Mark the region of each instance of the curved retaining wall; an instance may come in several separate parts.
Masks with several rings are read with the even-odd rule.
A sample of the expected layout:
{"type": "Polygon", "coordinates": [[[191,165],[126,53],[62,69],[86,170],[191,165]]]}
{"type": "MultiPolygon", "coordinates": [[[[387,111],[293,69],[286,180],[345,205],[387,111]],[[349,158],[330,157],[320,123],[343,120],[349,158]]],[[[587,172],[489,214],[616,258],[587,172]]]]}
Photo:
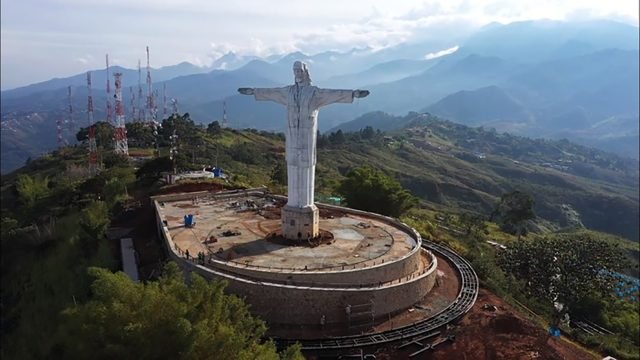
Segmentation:
{"type": "MultiPolygon", "coordinates": [[[[237,263],[232,263],[214,259],[207,263],[209,267],[215,268],[223,272],[231,272],[245,277],[294,285],[311,286],[318,284],[341,287],[348,286],[372,286],[390,282],[409,276],[420,269],[422,258],[420,247],[416,251],[412,250],[410,255],[393,261],[381,262],[364,267],[356,265],[345,266],[344,270],[324,271],[315,270],[311,271],[290,271],[278,269],[270,269],[262,267],[248,266],[237,263]]],[[[429,265],[432,259],[428,257],[429,265]]]]}
{"type": "MultiPolygon", "coordinates": [[[[385,264],[374,265],[366,268],[319,272],[272,272],[234,265],[218,261],[210,266],[199,265],[182,257],[177,251],[167,227],[163,225],[158,202],[192,198],[194,194],[173,194],[170,199],[162,196],[151,198],[155,205],[158,231],[164,242],[170,258],[187,270],[196,272],[208,279],[223,279],[229,282],[227,290],[244,298],[251,306],[252,311],[270,323],[305,325],[318,325],[323,315],[327,324],[347,322],[346,306],[372,303],[371,308],[377,318],[409,307],[423,298],[433,287],[436,275],[437,260],[429,251],[421,250],[421,237],[415,230],[400,221],[380,215],[331,205],[318,204],[318,206],[343,212],[366,216],[392,224],[411,234],[416,243],[413,250],[402,258],[385,264]],[[422,273],[407,277],[412,273],[423,255],[429,257],[430,267],[422,273]],[[383,278],[397,282],[380,284],[383,278]]],[[[263,191],[250,190],[241,192],[215,194],[221,198],[243,195],[248,193],[265,195],[263,191]]]]}

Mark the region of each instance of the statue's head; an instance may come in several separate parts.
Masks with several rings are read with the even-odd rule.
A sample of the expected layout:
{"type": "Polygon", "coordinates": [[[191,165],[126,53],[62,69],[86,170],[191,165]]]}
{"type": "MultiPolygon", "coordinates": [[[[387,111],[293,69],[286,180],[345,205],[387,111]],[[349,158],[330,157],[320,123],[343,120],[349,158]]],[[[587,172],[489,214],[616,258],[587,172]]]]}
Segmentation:
{"type": "Polygon", "coordinates": [[[306,64],[300,61],[295,61],[293,66],[293,70],[296,84],[303,85],[310,85],[311,81],[309,72],[308,68],[306,64]]]}

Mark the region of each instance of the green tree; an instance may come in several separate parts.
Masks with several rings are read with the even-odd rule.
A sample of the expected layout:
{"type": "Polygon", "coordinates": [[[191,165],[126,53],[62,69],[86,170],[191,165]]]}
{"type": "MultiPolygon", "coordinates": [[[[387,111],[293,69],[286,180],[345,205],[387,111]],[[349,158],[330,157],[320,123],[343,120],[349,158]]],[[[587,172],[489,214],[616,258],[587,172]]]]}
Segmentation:
{"type": "Polygon", "coordinates": [[[49,178],[39,178],[21,174],[16,178],[15,187],[21,204],[28,210],[32,209],[36,202],[38,200],[46,196],[49,192],[49,178]]]}
{"type": "Polygon", "coordinates": [[[487,227],[483,217],[477,214],[467,212],[463,212],[459,217],[459,221],[464,228],[467,236],[472,236],[478,239],[487,227]]]}
{"type": "Polygon", "coordinates": [[[285,162],[281,160],[278,160],[272,169],[271,172],[270,176],[272,181],[276,184],[281,185],[286,185],[287,183],[287,170],[285,162]]]}
{"type": "Polygon", "coordinates": [[[218,121],[214,121],[207,126],[207,133],[208,133],[215,136],[216,135],[218,135],[222,133],[222,127],[221,127],[219,122],[218,121]]]}
{"type": "Polygon", "coordinates": [[[172,161],[167,155],[162,157],[158,157],[150,160],[145,161],[141,167],[135,172],[137,178],[142,179],[155,179],[160,177],[161,173],[166,172],[172,171],[172,161]]]}
{"type": "Polygon", "coordinates": [[[105,167],[105,168],[120,167],[125,167],[129,165],[129,160],[128,156],[123,155],[114,153],[115,152],[107,152],[103,157],[103,163],[105,167]]]}
{"type": "Polygon", "coordinates": [[[376,135],[376,131],[370,126],[366,126],[366,127],[360,130],[360,137],[365,140],[368,140],[374,138],[376,135]]]}
{"type": "Polygon", "coordinates": [[[153,128],[147,124],[139,122],[126,123],[126,129],[127,133],[128,143],[130,147],[149,147],[154,144],[155,138],[153,132],[153,128]]]}
{"type": "MultiPolygon", "coordinates": [[[[96,279],[91,286],[93,295],[91,300],[85,304],[68,308],[64,312],[66,321],[63,327],[63,344],[60,348],[61,357],[104,359],[279,359],[274,343],[260,341],[266,330],[265,322],[251,316],[245,303],[239,297],[224,295],[225,282],[209,282],[193,273],[189,285],[185,283],[182,272],[175,263],[168,263],[162,276],[157,282],[135,283],[122,272],[114,274],[105,269],[89,268],[89,274],[96,279]]],[[[282,353],[282,359],[302,359],[298,347],[282,353]]]]}
{"type": "MultiPolygon", "coordinates": [[[[94,124],[96,127],[96,142],[98,147],[108,148],[112,147],[114,134],[114,127],[110,124],[104,121],[99,121],[94,124]]],[[[78,142],[83,142],[87,141],[88,137],[88,127],[83,127],[85,128],[80,128],[76,134],[76,138],[78,142]]]]}
{"type": "Polygon", "coordinates": [[[395,217],[399,216],[407,210],[416,205],[418,201],[409,191],[403,188],[399,182],[380,171],[368,166],[364,166],[351,171],[340,184],[337,190],[345,199],[349,206],[359,209],[378,213],[395,217]]]}
{"type": "Polygon", "coordinates": [[[592,297],[594,293],[602,298],[613,297],[613,288],[615,284],[615,273],[620,272],[629,265],[622,250],[617,246],[586,234],[564,234],[537,239],[529,239],[514,243],[505,251],[501,255],[498,262],[503,269],[519,279],[525,280],[527,285],[525,289],[529,294],[548,303],[559,302],[566,306],[564,312],[592,297]]]}
{"type": "Polygon", "coordinates": [[[332,133],[328,135],[328,139],[331,144],[335,145],[339,145],[344,143],[345,142],[345,138],[344,134],[341,129],[337,131],[332,133]]]}
{"type": "Polygon", "coordinates": [[[189,112],[182,115],[174,114],[162,121],[162,132],[164,141],[168,143],[170,142],[169,136],[173,135],[173,131],[175,131],[180,143],[189,144],[194,136],[199,133],[199,128],[190,117],[189,112]]]}
{"type": "Polygon", "coordinates": [[[94,201],[82,211],[79,222],[82,231],[80,235],[81,250],[85,256],[89,256],[93,254],[97,251],[99,241],[103,238],[110,222],[109,211],[107,204],[102,201],[94,201]]]}
{"type": "Polygon", "coordinates": [[[503,231],[513,234],[517,234],[519,240],[522,235],[526,235],[526,230],[525,226],[526,221],[535,218],[535,214],[533,210],[534,200],[531,195],[520,191],[513,191],[502,195],[500,200],[491,215],[491,220],[497,220],[503,231]]]}

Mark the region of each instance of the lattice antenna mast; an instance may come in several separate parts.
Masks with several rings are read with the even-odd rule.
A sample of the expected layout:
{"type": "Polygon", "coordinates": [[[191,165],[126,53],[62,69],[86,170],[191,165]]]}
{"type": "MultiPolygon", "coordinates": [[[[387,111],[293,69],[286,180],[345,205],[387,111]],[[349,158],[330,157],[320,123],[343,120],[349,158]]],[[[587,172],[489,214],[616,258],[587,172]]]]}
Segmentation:
{"type": "Polygon", "coordinates": [[[135,104],[135,93],[132,86],[129,87],[130,93],[130,106],[132,110],[131,111],[131,118],[134,122],[136,118],[136,112],[137,110],[135,104]]]}
{"type": "Polygon", "coordinates": [[[70,131],[72,135],[75,131],[75,126],[73,116],[72,95],[72,87],[68,85],[68,115],[69,115],[67,127],[69,131],[70,131]]]}
{"type": "Polygon", "coordinates": [[[91,75],[91,71],[87,72],[87,88],[88,92],[87,103],[87,112],[88,126],[92,126],[94,122],[93,115],[94,108],[93,107],[92,90],[91,75]]]}
{"type": "Polygon", "coordinates": [[[227,113],[226,101],[223,101],[223,117],[221,126],[223,127],[227,127],[228,126],[227,113]]]}
{"type": "Polygon", "coordinates": [[[172,106],[172,114],[177,116],[178,114],[178,102],[176,98],[172,98],[171,100],[172,106]]]}
{"type": "Polygon", "coordinates": [[[167,114],[167,104],[166,87],[166,83],[163,83],[163,119],[166,118],[167,114]]]}
{"type": "Polygon", "coordinates": [[[106,117],[107,123],[112,124],[113,124],[113,120],[112,113],[113,111],[111,103],[111,89],[110,84],[109,61],[109,57],[107,53],[105,57],[106,59],[106,113],[106,117]]]}
{"type": "Polygon", "coordinates": [[[156,114],[154,102],[154,95],[152,87],[152,82],[150,70],[150,63],[149,48],[147,45],[146,49],[147,65],[147,73],[146,77],[147,89],[147,110],[150,117],[149,121],[156,121],[156,114]]]}
{"type": "Polygon", "coordinates": [[[144,108],[142,107],[141,103],[143,96],[143,92],[141,82],[141,63],[139,59],[138,62],[138,93],[137,106],[138,110],[137,121],[144,121],[145,115],[144,108]]]}
{"type": "Polygon", "coordinates": [[[87,80],[88,100],[87,104],[88,124],[88,136],[89,158],[89,166],[90,172],[92,176],[96,174],[98,168],[97,164],[98,160],[97,146],[96,141],[96,127],[94,123],[93,112],[93,105],[91,81],[91,72],[87,72],[87,80]]]}
{"type": "Polygon", "coordinates": [[[125,114],[122,96],[122,85],[121,81],[122,73],[114,73],[115,81],[115,117],[116,121],[115,130],[115,153],[124,156],[128,156],[128,146],[126,129],[125,124],[125,114]]]}

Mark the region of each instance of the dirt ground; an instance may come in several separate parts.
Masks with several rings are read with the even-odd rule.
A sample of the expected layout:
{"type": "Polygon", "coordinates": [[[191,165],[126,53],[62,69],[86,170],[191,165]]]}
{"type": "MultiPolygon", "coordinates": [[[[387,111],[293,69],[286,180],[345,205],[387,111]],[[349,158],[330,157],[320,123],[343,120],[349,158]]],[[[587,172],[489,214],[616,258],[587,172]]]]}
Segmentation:
{"type": "MultiPolygon", "coordinates": [[[[545,360],[586,360],[598,358],[563,338],[554,338],[549,336],[547,332],[538,325],[494,294],[485,289],[481,289],[476,303],[472,309],[459,323],[442,333],[442,336],[455,335],[455,340],[445,342],[410,359],[449,360],[491,360],[495,359],[516,360],[534,359],[545,360]],[[485,304],[494,305],[497,309],[488,310],[482,308],[485,304]]],[[[376,359],[408,359],[410,354],[420,349],[418,345],[410,345],[400,350],[396,350],[398,343],[385,349],[381,349],[375,352],[376,359]]],[[[423,344],[438,342],[439,338],[433,338],[424,340],[423,344]]]]}

